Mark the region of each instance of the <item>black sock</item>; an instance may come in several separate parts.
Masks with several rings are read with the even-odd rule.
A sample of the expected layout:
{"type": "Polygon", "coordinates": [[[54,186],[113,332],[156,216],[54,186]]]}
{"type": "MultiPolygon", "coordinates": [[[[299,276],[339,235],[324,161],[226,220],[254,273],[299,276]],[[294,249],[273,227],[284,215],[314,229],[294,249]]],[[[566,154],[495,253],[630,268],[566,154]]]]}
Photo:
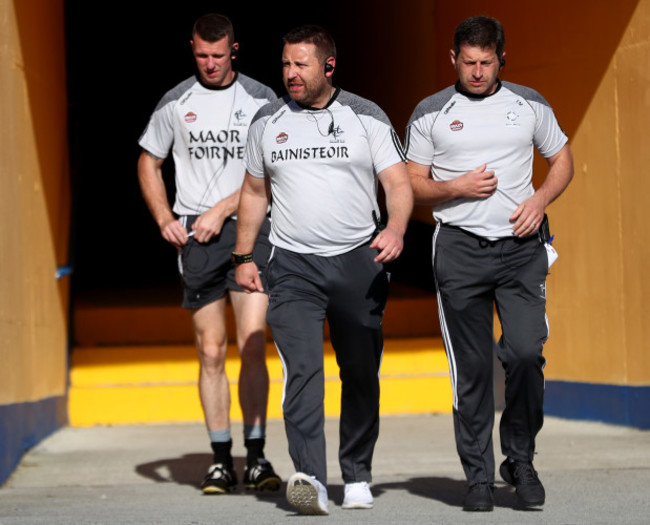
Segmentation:
{"type": "Polygon", "coordinates": [[[213,457],[213,463],[219,463],[223,464],[228,468],[232,468],[233,464],[233,459],[231,453],[232,444],[232,440],[225,442],[212,442],[211,445],[214,454],[213,457]]]}
{"type": "Polygon", "coordinates": [[[263,450],[265,445],[265,438],[258,438],[256,439],[245,439],[244,443],[247,450],[247,465],[254,465],[258,463],[258,458],[264,458],[263,450]]]}

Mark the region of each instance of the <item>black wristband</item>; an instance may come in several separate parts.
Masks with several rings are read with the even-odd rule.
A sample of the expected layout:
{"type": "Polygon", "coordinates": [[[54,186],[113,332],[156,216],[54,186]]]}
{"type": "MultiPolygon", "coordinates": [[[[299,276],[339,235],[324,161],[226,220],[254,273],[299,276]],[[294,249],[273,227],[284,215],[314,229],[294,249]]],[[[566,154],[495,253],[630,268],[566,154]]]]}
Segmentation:
{"type": "Polygon", "coordinates": [[[246,263],[253,262],[253,255],[252,253],[244,254],[237,254],[239,253],[232,252],[231,256],[231,260],[234,265],[238,265],[246,263]]]}

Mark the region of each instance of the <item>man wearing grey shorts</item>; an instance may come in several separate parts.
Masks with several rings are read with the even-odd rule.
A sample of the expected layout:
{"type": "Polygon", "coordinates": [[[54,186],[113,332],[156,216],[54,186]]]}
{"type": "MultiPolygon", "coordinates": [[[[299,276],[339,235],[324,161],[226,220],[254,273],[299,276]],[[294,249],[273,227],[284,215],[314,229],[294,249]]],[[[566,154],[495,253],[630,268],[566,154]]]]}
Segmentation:
{"type": "MultiPolygon", "coordinates": [[[[239,49],[230,20],[219,14],[208,14],[199,18],[194,25],[191,43],[198,73],[169,90],[159,103],[139,141],[142,151],[138,163],[138,174],[143,196],[161,232],[162,237],[179,251],[179,266],[184,286],[183,306],[191,311],[200,366],[199,393],[213,453],[213,461],[201,485],[204,494],[221,494],[233,491],[238,484],[233,465],[230,419],[230,388],[225,369],[228,340],[226,332],[226,297],[230,299],[237,326],[237,340],[241,361],[238,393],[244,421],[244,441],[247,451],[244,484],[247,488],[278,490],[282,482],[264,456],[265,434],[269,380],[265,359],[266,333],[265,315],[268,302],[266,294],[247,295],[235,284],[230,256],[234,246],[239,192],[244,175],[243,152],[251,118],[261,106],[277,98],[271,89],[233,69],[233,61],[239,49]],[[169,205],[162,175],[162,165],[170,150],[173,155],[176,179],[176,192],[173,209],[169,205]]],[[[255,249],[256,259],[262,266],[268,257],[268,244],[263,234],[255,249]]]]}

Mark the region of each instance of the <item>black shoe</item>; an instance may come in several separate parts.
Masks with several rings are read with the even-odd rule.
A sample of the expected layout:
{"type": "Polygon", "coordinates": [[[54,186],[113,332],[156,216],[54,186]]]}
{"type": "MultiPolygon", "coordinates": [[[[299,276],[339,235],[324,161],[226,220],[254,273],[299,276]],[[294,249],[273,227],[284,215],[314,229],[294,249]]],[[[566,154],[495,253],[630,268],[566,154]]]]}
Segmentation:
{"type": "Polygon", "coordinates": [[[464,501],[463,510],[466,511],[492,511],[494,506],[493,493],[493,488],[491,484],[485,483],[478,483],[469,487],[467,494],[464,501]]]}
{"type": "Polygon", "coordinates": [[[542,506],[545,501],[545,490],[531,462],[520,462],[518,461],[510,462],[507,458],[501,465],[499,470],[502,477],[506,482],[515,487],[519,503],[524,507],[533,507],[542,506]]]}
{"type": "Polygon", "coordinates": [[[237,486],[237,477],[232,467],[227,467],[223,464],[219,463],[211,466],[201,485],[204,494],[212,495],[213,494],[224,494],[228,492],[232,492],[237,486]]]}
{"type": "Polygon", "coordinates": [[[253,465],[247,465],[244,472],[244,486],[249,489],[253,489],[261,491],[266,490],[275,491],[279,490],[281,483],[281,479],[275,472],[270,462],[263,458],[259,458],[257,464],[253,465]]]}

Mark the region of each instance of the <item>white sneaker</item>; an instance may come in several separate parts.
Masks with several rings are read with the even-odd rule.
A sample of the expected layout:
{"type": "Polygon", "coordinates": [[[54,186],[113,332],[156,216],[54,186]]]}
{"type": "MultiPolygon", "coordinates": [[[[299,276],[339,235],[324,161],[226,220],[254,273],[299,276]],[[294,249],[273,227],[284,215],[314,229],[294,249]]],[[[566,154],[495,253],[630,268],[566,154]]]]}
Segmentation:
{"type": "Polygon", "coordinates": [[[328,497],[326,487],[315,478],[301,472],[298,472],[291,476],[287,484],[287,490],[286,495],[288,502],[302,514],[309,515],[328,515],[328,497]]]}
{"type": "Polygon", "coordinates": [[[373,508],[373,499],[368,482],[356,482],[354,483],[349,483],[345,484],[344,493],[344,500],[342,506],[343,509],[368,509],[373,508]]]}

